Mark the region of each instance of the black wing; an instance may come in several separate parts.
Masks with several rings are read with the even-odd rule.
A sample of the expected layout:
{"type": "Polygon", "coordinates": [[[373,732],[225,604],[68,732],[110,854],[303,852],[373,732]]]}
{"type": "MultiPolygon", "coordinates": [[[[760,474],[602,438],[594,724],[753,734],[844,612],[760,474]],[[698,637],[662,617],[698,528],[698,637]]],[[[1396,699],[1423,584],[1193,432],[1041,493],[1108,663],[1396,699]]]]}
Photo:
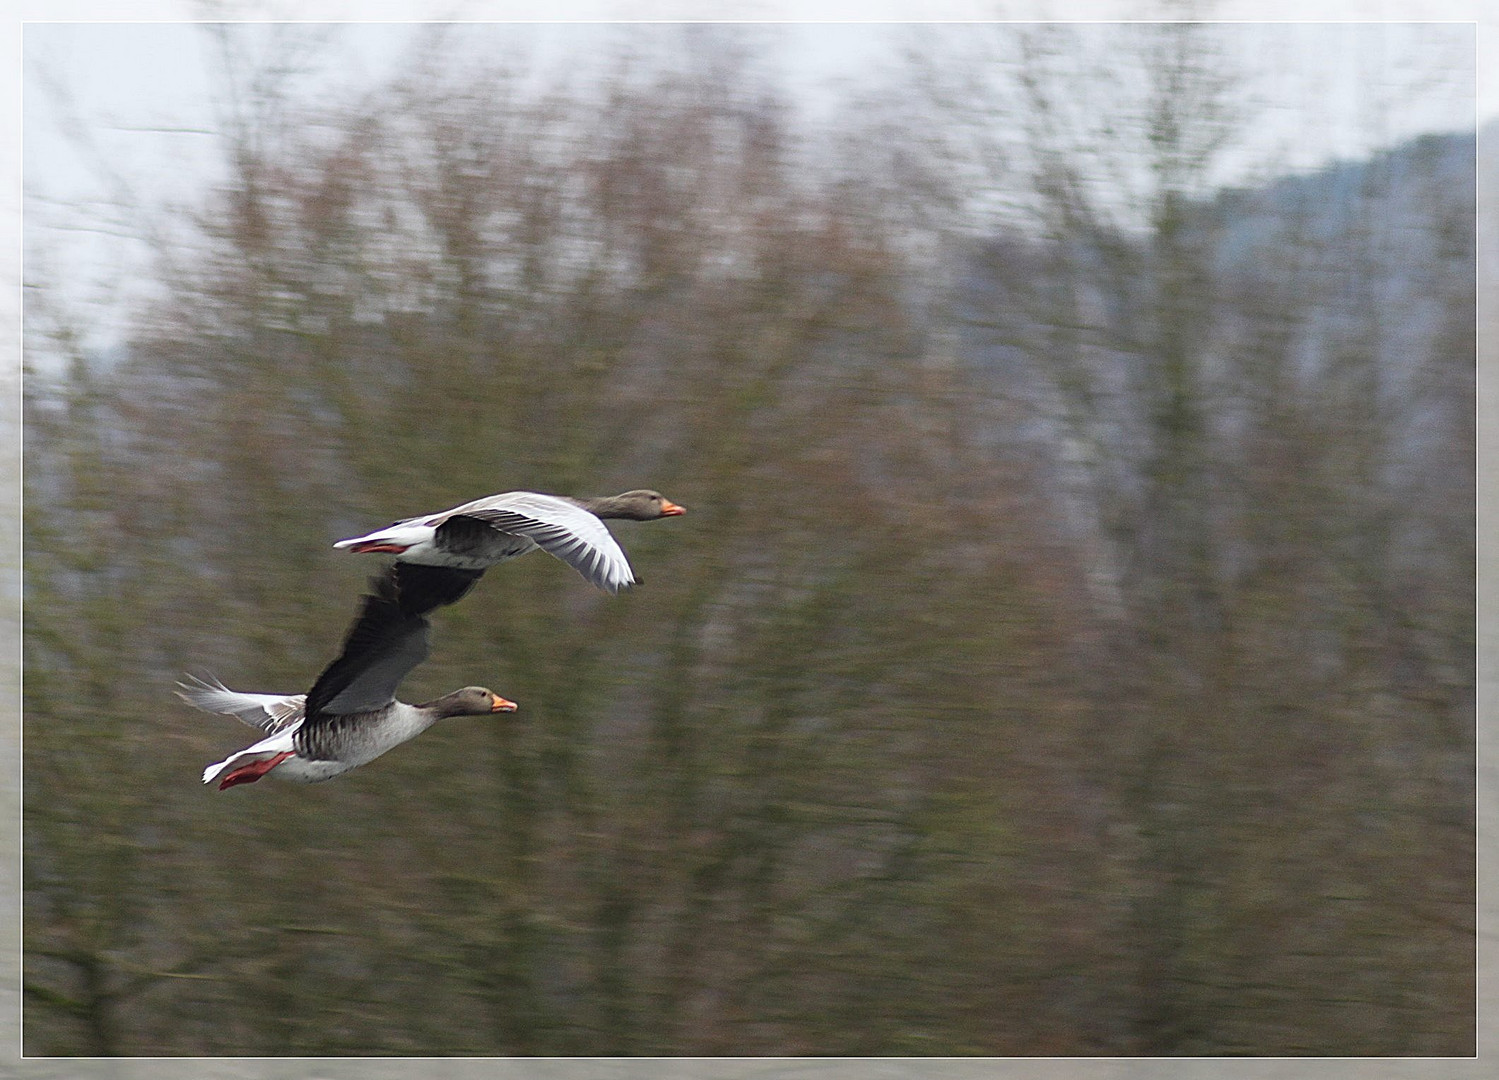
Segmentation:
{"type": "Polygon", "coordinates": [[[396,561],[393,565],[392,571],[398,604],[403,613],[417,616],[424,615],[437,607],[453,604],[463,597],[483,574],[484,570],[471,570],[396,561]]]}
{"type": "Polygon", "coordinates": [[[334,716],[380,709],[394,701],[396,689],[407,674],[428,656],[428,622],[422,615],[402,610],[397,574],[393,570],[371,579],[371,593],[364,597],[360,613],[347,633],[341,654],[323,671],[307,694],[303,731],[327,725],[334,716]]]}

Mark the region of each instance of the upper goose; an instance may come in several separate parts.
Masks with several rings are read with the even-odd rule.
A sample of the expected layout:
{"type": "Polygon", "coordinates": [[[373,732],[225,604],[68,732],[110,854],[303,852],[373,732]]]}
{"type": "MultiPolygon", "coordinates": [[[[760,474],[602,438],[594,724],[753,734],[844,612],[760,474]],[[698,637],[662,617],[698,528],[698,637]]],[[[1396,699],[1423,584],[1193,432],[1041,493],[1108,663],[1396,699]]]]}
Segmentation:
{"type": "Polygon", "coordinates": [[[179,697],[202,711],[234,716],[269,733],[268,737],[204,769],[203,783],[218,781],[220,789],[255,781],[274,769],[279,777],[302,782],[324,781],[368,762],[447,717],[516,711],[517,705],[482,687],[467,687],[418,706],[395,701],[395,691],[408,672],[428,656],[428,620],[419,612],[424,598],[410,597],[402,604],[400,576],[393,571],[372,581],[373,592],[364,597],[361,611],[347,634],[341,654],[324,670],[306,695],[239,694],[216,682],[179,683],[179,697]]]}
{"type": "Polygon", "coordinates": [[[489,567],[539,547],[567,563],[597,587],[613,594],[637,581],[624,554],[600,518],[651,520],[684,514],[687,510],[653,490],[633,490],[616,496],[581,499],[522,491],[509,492],[478,499],[439,513],[405,519],[370,534],[337,542],[334,547],[359,552],[381,552],[397,554],[398,564],[442,568],[439,572],[407,571],[407,582],[414,591],[419,580],[425,610],[458,600],[489,567]]]}

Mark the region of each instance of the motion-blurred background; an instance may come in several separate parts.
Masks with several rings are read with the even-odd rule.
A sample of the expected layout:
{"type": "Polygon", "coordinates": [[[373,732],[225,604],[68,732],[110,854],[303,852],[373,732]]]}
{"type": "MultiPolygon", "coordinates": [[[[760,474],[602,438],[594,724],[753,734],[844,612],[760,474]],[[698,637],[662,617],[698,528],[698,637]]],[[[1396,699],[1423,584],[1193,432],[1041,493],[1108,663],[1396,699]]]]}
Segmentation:
{"type": "MultiPolygon", "coordinates": [[[[27,1054],[904,1055],[1218,1054],[1465,1055],[1474,1052],[1474,227],[1472,26],[440,27],[385,30],[212,25],[189,29],[210,71],[202,117],[172,126],[89,110],[83,57],[110,27],[28,27],[27,231],[24,1045],[27,1054]],[[435,616],[433,657],[402,688],[405,701],[480,682],[521,703],[515,719],[455,721],[328,785],[203,790],[197,776],[254,732],[186,709],[170,693],[182,671],[211,672],[238,690],[301,692],[333,655],[377,560],[333,552],[333,540],[499,490],[606,494],[642,485],[689,506],[687,518],[615,529],[645,585],[612,599],[539,554],[490,572],[468,600],[435,616]]],[[[164,72],[179,39],[117,26],[116,58],[164,72]]]]}

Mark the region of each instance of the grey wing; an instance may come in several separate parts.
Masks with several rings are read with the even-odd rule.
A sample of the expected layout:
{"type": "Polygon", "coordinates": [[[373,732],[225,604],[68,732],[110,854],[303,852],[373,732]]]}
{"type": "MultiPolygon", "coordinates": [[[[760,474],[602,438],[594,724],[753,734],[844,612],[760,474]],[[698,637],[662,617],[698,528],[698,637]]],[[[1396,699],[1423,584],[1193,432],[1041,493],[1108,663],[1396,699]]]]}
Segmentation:
{"type": "Polygon", "coordinates": [[[177,695],[192,706],[206,712],[234,717],[246,723],[273,734],[297,722],[302,718],[305,695],[282,695],[233,692],[216,679],[211,681],[188,675],[188,682],[178,682],[177,695]]]}
{"type": "Polygon", "coordinates": [[[483,522],[501,532],[525,538],[571,566],[595,586],[613,594],[635,582],[634,574],[623,551],[602,521],[597,516],[568,500],[559,497],[527,492],[513,492],[466,504],[444,514],[441,522],[432,521],[441,529],[447,521],[465,518],[483,522]]]}
{"type": "Polygon", "coordinates": [[[391,571],[372,580],[373,592],[365,596],[360,613],[348,633],[341,654],[323,671],[306,697],[306,729],[314,729],[327,721],[328,716],[379,710],[395,700],[396,691],[406,675],[429,655],[429,622],[421,615],[402,610],[395,575],[391,571]]]}
{"type": "Polygon", "coordinates": [[[429,624],[423,619],[389,638],[377,656],[367,658],[358,672],[322,706],[324,712],[338,714],[368,711],[381,708],[395,700],[396,691],[408,673],[429,656],[429,624]]]}

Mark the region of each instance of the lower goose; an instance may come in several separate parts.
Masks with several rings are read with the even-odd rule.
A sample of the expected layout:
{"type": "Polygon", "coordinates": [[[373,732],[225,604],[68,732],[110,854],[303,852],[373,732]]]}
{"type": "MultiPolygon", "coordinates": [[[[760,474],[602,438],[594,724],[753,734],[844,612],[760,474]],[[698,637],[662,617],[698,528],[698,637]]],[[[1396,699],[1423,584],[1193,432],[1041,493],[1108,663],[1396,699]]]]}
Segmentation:
{"type": "Polygon", "coordinates": [[[628,560],[601,519],[653,520],[686,514],[686,510],[655,491],[640,489],[609,497],[573,498],[518,490],[482,498],[438,513],[406,519],[366,535],[336,542],[335,549],[396,554],[398,566],[434,568],[422,571],[408,570],[408,577],[420,577],[424,602],[434,606],[457,601],[486,569],[539,547],[570,565],[594,585],[612,594],[637,582],[628,560]]]}
{"type": "Polygon", "coordinates": [[[307,694],[285,695],[238,693],[219,683],[199,679],[179,684],[179,697],[202,711],[236,717],[268,733],[266,738],[204,769],[203,784],[218,782],[219,790],[256,781],[274,770],[277,777],[307,783],[326,780],[364,764],[422,733],[442,718],[516,711],[517,705],[482,687],[465,687],[419,706],[395,701],[395,692],[407,673],[427,657],[429,624],[421,604],[402,597],[402,578],[393,571],[372,581],[372,593],[364,597],[361,611],[348,632],[341,654],[324,670],[307,694]]]}

